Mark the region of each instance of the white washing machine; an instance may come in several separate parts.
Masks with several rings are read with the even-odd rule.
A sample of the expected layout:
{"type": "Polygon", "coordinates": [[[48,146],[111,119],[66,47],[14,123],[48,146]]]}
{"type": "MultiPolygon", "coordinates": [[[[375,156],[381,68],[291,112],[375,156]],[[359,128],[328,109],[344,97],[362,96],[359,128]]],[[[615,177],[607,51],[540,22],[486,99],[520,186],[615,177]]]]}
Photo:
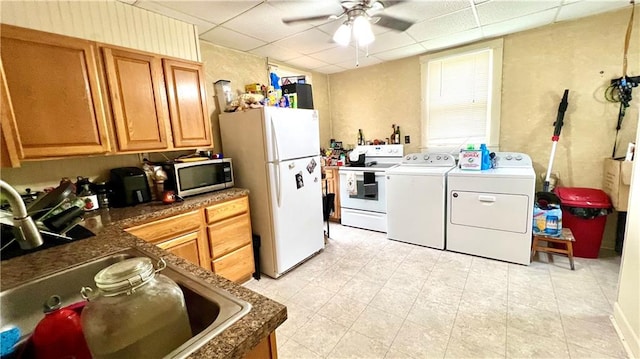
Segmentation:
{"type": "Polygon", "coordinates": [[[387,237],[390,239],[440,249],[445,249],[446,178],[447,173],[455,167],[455,160],[451,155],[444,153],[417,153],[405,156],[401,164],[387,170],[386,175],[387,201],[387,237]]]}
{"type": "Polygon", "coordinates": [[[535,174],[530,156],[522,153],[497,152],[496,157],[496,166],[492,169],[481,171],[472,171],[456,168],[449,172],[447,178],[447,235],[446,250],[464,253],[526,265],[530,264],[530,256],[532,233],[532,219],[535,190],[535,174]]]}

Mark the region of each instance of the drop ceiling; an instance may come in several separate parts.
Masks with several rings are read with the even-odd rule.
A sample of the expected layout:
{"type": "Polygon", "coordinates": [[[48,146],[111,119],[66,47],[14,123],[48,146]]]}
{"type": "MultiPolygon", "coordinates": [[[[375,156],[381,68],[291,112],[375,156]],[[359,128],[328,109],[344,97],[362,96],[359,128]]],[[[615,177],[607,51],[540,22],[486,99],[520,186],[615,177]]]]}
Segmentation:
{"type": "Polygon", "coordinates": [[[284,25],[280,19],[328,14],[341,14],[340,0],[276,0],[194,1],[122,0],[137,7],[196,25],[200,39],[218,45],[269,58],[296,67],[329,74],[356,68],[356,56],[361,67],[421,54],[546,25],[592,15],[631,6],[629,0],[419,0],[395,1],[384,10],[383,14],[414,22],[410,28],[402,33],[376,25],[372,25],[376,39],[368,48],[368,55],[364,49],[357,52],[355,46],[342,47],[333,42],[332,35],[345,19],[314,21],[289,25],[284,25]]]}

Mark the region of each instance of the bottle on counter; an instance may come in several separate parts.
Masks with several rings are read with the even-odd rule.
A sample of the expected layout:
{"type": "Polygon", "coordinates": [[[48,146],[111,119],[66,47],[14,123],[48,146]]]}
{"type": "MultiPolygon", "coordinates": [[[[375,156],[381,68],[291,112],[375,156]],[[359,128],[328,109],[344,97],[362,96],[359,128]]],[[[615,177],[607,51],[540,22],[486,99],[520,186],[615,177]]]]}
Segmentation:
{"type": "Polygon", "coordinates": [[[400,144],[401,142],[400,126],[398,125],[395,130],[395,144],[400,144]]]}
{"type": "Polygon", "coordinates": [[[359,129],[358,132],[358,145],[364,145],[365,143],[364,137],[362,129],[359,129]]]}
{"type": "Polygon", "coordinates": [[[95,210],[100,207],[97,194],[91,190],[89,182],[82,184],[80,193],[78,194],[78,198],[84,202],[84,206],[83,208],[86,212],[95,210]]]}

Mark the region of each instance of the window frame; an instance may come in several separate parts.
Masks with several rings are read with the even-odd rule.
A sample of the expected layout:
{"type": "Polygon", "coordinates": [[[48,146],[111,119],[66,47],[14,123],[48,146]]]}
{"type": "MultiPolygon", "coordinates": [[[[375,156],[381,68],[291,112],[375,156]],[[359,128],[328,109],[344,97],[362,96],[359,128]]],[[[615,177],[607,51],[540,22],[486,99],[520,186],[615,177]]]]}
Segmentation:
{"type": "Polygon", "coordinates": [[[428,62],[435,60],[442,60],[449,57],[454,57],[484,50],[492,50],[492,54],[491,75],[489,80],[491,88],[489,92],[488,107],[490,107],[489,132],[489,137],[486,145],[493,151],[499,150],[500,136],[501,99],[502,79],[503,53],[504,40],[501,38],[442,51],[431,53],[420,57],[421,79],[421,148],[422,150],[457,153],[466,143],[462,143],[457,145],[439,146],[428,147],[428,128],[429,114],[427,106],[428,102],[428,62]]]}

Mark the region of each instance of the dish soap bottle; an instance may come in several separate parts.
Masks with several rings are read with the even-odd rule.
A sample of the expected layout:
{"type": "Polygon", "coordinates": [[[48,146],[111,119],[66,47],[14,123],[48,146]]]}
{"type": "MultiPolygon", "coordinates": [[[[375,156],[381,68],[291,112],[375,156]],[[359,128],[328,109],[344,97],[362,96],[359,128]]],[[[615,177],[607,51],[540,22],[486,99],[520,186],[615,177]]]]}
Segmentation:
{"type": "Polygon", "coordinates": [[[86,212],[95,210],[99,208],[99,204],[97,194],[91,190],[90,185],[87,179],[86,183],[82,183],[80,192],[77,196],[85,203],[83,208],[86,212]]]}

